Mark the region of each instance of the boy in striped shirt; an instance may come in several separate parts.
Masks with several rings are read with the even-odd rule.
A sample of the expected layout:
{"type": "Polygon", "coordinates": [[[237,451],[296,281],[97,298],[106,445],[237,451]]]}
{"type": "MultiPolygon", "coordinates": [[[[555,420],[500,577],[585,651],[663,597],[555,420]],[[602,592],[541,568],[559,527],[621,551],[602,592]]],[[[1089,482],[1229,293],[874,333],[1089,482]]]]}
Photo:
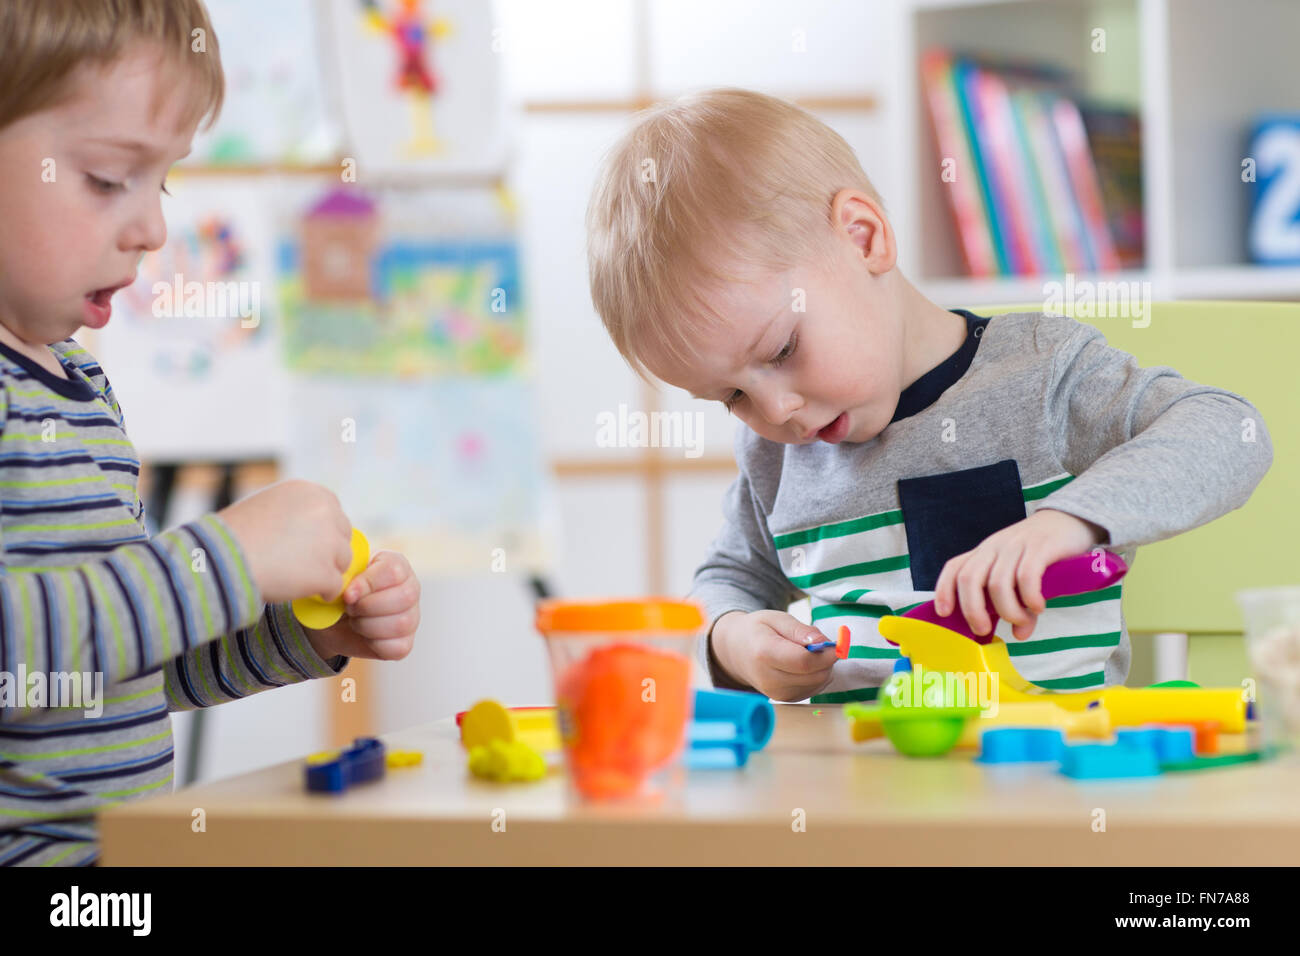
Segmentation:
{"type": "Polygon", "coordinates": [[[959,607],[977,635],[989,633],[985,588],[1001,618],[996,628],[1024,677],[1047,688],[1082,689],[1124,682],[1131,657],[1118,586],[1048,604],[1040,593],[1043,569],[1059,559],[1104,546],[1132,562],[1136,546],[1187,531],[1244,504],[1272,462],[1272,444],[1257,410],[1236,394],[1186,381],[1168,367],[1142,369],[1091,326],[1040,311],[988,317],[943,309],[923,297],[898,269],[895,236],[882,202],[847,143],[817,119],[781,100],[741,90],[714,90],[653,109],[616,144],[606,161],[587,212],[592,300],[615,344],[634,369],[723,404],[739,417],[734,444],[740,473],[725,496],[723,529],[695,576],[692,594],[706,609],[710,629],[701,654],[715,683],[787,699],[829,703],[874,699],[899,654],[878,632],[877,620],[934,599],[944,615],[959,607]],[[851,633],[848,660],[803,649],[843,626],[851,633]],[[802,594],[811,598],[811,628],[786,612],[802,594]]]}
{"type": "Polygon", "coordinates": [[[352,656],[396,660],[408,654],[418,622],[418,584],[404,556],[381,551],[346,589],[347,615],[328,630],[305,630],[286,602],[312,594],[338,595],[351,558],[350,523],[332,492],[307,482],[287,481],[150,540],[137,489],[139,464],[108,380],[94,359],[70,337],[83,325],[100,328],[110,319],[112,292],[130,283],[141,256],[166,240],[159,199],[168,168],[186,154],[200,119],[220,109],[223,84],[216,37],[200,0],[5,0],[0,10],[0,476],[0,865],[80,865],[97,861],[94,814],[115,803],[169,790],[174,777],[170,712],[204,707],[308,679],[335,676],[352,656]]]}

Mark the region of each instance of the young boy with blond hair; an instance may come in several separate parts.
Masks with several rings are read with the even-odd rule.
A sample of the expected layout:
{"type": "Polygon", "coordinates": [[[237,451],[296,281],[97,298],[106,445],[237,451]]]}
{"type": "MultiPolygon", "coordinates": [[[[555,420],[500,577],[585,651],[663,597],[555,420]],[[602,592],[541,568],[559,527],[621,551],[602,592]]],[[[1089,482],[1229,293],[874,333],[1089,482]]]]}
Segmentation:
{"type": "Polygon", "coordinates": [[[1002,619],[993,633],[1012,642],[1018,671],[1044,688],[1083,689],[1123,682],[1131,659],[1118,586],[1046,603],[1039,592],[1044,569],[1056,560],[1104,546],[1132,563],[1136,546],[1185,532],[1244,504],[1272,462],[1272,443],[1256,409],[1239,395],[1187,381],[1169,367],[1141,368],[1092,326],[1039,311],[985,317],[939,307],[921,294],[899,269],[896,235],[879,196],[844,139],[802,109],[759,93],[724,88],[690,95],[645,113],[606,157],[588,209],[590,287],[595,307],[618,350],[635,370],[725,405],[741,420],[734,442],[739,474],[725,497],[723,528],[696,574],[692,594],[706,609],[709,630],[701,656],[717,686],[757,690],[776,699],[827,702],[874,699],[899,653],[878,634],[877,620],[935,598],[940,614],[960,608],[976,634],[989,633],[985,589],[1002,619]],[[848,660],[802,646],[837,634],[841,625],[851,632],[848,660]],[[801,594],[811,598],[811,627],[786,612],[801,594]],[[1242,419],[1255,420],[1254,440],[1245,439],[1242,419]]]}
{"type": "Polygon", "coordinates": [[[3,0],[0,11],[0,358],[0,865],[80,865],[97,860],[95,813],[113,804],[171,789],[174,763],[170,713],[234,700],[274,687],[338,674],[351,656],[396,660],[408,654],[418,622],[418,584],[404,556],[380,551],[347,588],[345,617],[327,630],[307,630],[296,621],[287,602],[311,595],[339,595],[351,556],[350,523],[330,491],[302,481],[282,482],[224,509],[149,539],[137,487],[140,466],[106,375],[72,336],[82,325],[100,329],[110,320],[112,294],[133,281],[140,258],[166,241],[160,199],[169,166],[187,154],[199,121],[220,111],[223,83],[217,40],[201,0],[3,0]],[[48,692],[76,685],[103,686],[102,700],[59,708],[48,692]]]}

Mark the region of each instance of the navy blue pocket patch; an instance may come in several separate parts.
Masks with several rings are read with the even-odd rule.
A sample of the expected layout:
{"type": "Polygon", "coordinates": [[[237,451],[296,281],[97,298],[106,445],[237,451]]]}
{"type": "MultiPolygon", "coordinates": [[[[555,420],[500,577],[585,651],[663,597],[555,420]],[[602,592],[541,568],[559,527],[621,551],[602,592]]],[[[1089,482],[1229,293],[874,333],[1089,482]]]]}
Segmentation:
{"type": "Polygon", "coordinates": [[[954,556],[971,550],[992,534],[1027,517],[1018,467],[1015,459],[1006,459],[997,463],[950,473],[898,480],[899,498],[906,531],[913,588],[923,591],[933,591],[945,563],[954,556]]]}

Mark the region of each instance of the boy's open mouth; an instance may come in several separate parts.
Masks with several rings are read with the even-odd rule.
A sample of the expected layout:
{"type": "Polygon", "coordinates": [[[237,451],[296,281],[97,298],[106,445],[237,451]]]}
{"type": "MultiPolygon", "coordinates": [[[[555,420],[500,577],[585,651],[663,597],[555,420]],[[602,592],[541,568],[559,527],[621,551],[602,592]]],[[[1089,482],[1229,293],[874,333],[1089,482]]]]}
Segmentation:
{"type": "Polygon", "coordinates": [[[849,425],[847,413],[841,413],[835,420],[817,432],[816,437],[822,441],[834,444],[838,443],[846,437],[849,429],[849,425]]]}
{"type": "Polygon", "coordinates": [[[111,300],[114,293],[134,282],[134,276],[125,281],[87,293],[84,298],[85,302],[83,321],[92,328],[102,328],[110,319],[112,312],[111,300]]]}

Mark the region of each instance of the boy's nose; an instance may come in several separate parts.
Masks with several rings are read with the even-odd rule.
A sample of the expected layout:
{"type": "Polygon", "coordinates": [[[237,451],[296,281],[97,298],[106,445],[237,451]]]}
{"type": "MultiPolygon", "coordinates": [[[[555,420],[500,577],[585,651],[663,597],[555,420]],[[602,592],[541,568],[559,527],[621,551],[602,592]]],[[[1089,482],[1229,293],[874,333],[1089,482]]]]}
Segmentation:
{"type": "Polygon", "coordinates": [[[136,213],[122,234],[120,245],[125,251],[139,252],[154,251],[161,248],[165,244],[167,231],[160,200],[154,199],[136,213]]]}
{"type": "Polygon", "coordinates": [[[760,414],[771,424],[775,426],[784,426],[798,409],[802,407],[802,402],[798,395],[788,392],[765,392],[755,398],[760,414]]]}

